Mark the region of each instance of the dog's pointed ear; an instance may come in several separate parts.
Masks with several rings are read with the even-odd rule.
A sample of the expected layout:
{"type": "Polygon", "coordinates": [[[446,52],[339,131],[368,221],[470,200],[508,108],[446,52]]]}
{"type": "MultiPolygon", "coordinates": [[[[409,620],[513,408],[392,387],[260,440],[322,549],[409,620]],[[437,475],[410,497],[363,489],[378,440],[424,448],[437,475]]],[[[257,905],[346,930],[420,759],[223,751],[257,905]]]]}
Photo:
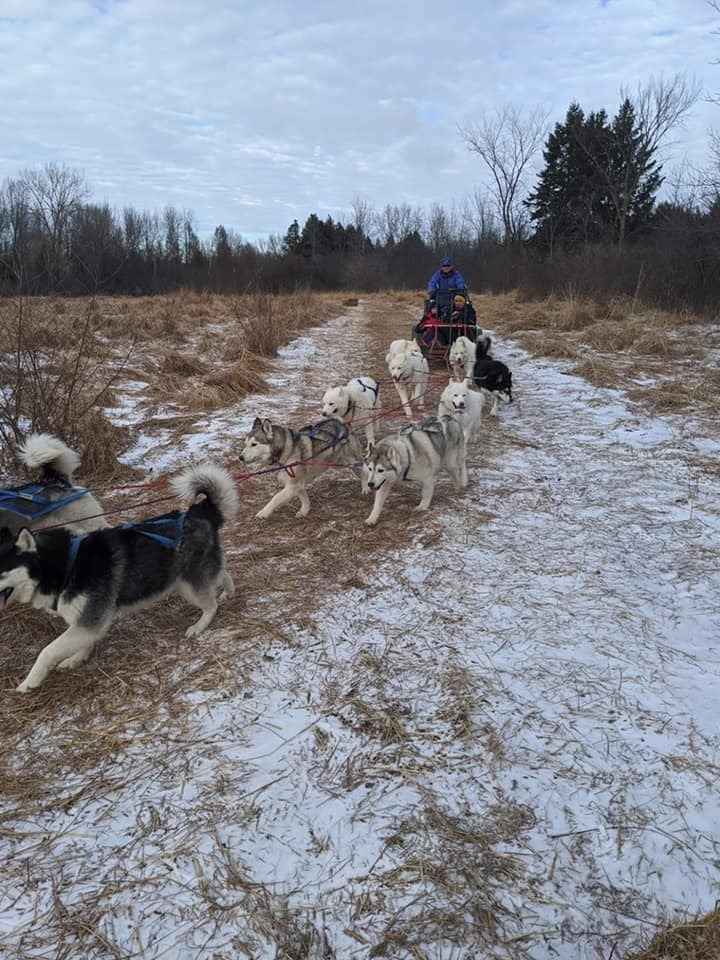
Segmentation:
{"type": "Polygon", "coordinates": [[[32,534],[28,528],[22,528],[17,536],[15,543],[16,548],[19,552],[32,553],[37,552],[36,542],[32,534]]]}
{"type": "Polygon", "coordinates": [[[258,429],[262,429],[262,423],[260,418],[256,417],[252,425],[251,431],[254,431],[258,429]]]}
{"type": "Polygon", "coordinates": [[[375,442],[367,439],[364,452],[364,459],[367,460],[369,459],[375,447],[375,442]]]}
{"type": "Polygon", "coordinates": [[[273,427],[272,422],[268,419],[263,419],[260,423],[262,431],[266,437],[272,439],[273,433],[273,427]]]}

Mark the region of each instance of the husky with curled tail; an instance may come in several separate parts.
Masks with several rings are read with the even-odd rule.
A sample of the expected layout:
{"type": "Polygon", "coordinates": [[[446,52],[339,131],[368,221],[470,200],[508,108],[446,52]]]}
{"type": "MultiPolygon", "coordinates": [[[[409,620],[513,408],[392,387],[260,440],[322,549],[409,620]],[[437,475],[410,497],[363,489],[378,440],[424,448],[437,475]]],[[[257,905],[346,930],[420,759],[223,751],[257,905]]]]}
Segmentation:
{"type": "Polygon", "coordinates": [[[42,685],[51,671],[70,669],[82,663],[118,617],[154,603],[170,593],[178,593],[203,614],[184,634],[188,638],[200,635],[214,619],[219,601],[234,593],[234,584],[226,568],[219,532],[222,525],[237,515],[238,494],[230,475],[219,466],[208,463],[187,469],[172,481],[173,490],[187,505],[186,509],[111,528],[76,535],[66,527],[38,532],[23,528],[17,535],[6,528],[0,529],[0,615],[10,605],[23,603],[61,616],[68,628],[40,652],[33,667],[17,689],[23,693],[42,685]]]}
{"type": "Polygon", "coordinates": [[[101,503],[85,488],[73,485],[73,477],[80,464],[80,456],[58,438],[47,433],[33,433],[18,448],[18,456],[33,482],[0,490],[0,525],[17,532],[24,526],[39,530],[50,525],[63,524],[76,531],[86,532],[107,527],[101,503]]]}

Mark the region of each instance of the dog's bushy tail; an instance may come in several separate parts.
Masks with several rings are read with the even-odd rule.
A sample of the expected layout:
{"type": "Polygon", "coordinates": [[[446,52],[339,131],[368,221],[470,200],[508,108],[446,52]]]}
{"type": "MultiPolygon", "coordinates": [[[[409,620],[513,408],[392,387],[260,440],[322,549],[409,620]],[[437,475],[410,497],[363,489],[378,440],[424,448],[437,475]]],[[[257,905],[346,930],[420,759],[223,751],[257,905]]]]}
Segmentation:
{"type": "Polygon", "coordinates": [[[490,351],[492,346],[492,342],[489,336],[485,335],[477,340],[476,345],[476,357],[489,357],[490,351]]]}
{"type": "Polygon", "coordinates": [[[32,433],[18,449],[18,454],[21,461],[28,469],[33,470],[42,468],[44,473],[55,472],[70,482],[73,475],[80,463],[80,456],[58,438],[50,434],[42,433],[32,433]]]}
{"type": "Polygon", "coordinates": [[[179,498],[192,503],[199,494],[204,494],[209,502],[218,512],[222,522],[227,522],[237,515],[239,508],[239,499],[236,486],[230,474],[221,466],[207,462],[187,469],[172,479],[171,486],[179,498]]]}

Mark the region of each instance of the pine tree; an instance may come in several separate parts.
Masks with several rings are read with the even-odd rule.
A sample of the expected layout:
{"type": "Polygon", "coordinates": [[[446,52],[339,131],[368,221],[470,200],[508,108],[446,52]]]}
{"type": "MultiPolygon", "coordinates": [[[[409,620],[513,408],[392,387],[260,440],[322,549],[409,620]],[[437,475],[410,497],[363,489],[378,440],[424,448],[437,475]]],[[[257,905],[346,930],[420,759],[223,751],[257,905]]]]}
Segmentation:
{"type": "Polygon", "coordinates": [[[655,197],[663,181],[659,165],[653,158],[654,151],[645,144],[637,125],[635,110],[631,101],[626,98],[613,121],[607,168],[608,191],[613,208],[613,224],[617,243],[621,248],[626,237],[639,228],[648,224],[654,207],[655,197]]]}
{"type": "Polygon", "coordinates": [[[525,200],[536,226],[534,240],[552,251],[557,246],[571,248],[610,239],[621,248],[627,237],[648,224],[651,218],[657,192],[662,182],[660,167],[654,159],[654,149],[644,141],[631,101],[626,98],[611,124],[604,109],[585,116],[577,103],[571,104],[563,124],[557,124],[548,139],[544,154],[545,166],[539,176],[537,189],[525,200]]]}
{"type": "Polygon", "coordinates": [[[319,256],[322,232],[322,226],[321,222],[316,214],[312,213],[306,220],[301,233],[301,253],[306,258],[314,260],[319,256]]]}
{"type": "Polygon", "coordinates": [[[289,227],[282,241],[284,251],[294,255],[300,254],[301,250],[300,228],[296,218],[289,227]]]}
{"type": "Polygon", "coordinates": [[[558,245],[569,248],[598,241],[604,231],[606,199],[597,186],[597,178],[593,166],[581,145],[589,136],[596,137],[608,129],[605,111],[591,114],[586,118],[580,104],[572,103],[568,109],[564,123],[558,123],[549,137],[543,154],[546,165],[538,177],[538,186],[525,202],[529,209],[531,219],[536,225],[535,240],[551,250],[558,245]]]}

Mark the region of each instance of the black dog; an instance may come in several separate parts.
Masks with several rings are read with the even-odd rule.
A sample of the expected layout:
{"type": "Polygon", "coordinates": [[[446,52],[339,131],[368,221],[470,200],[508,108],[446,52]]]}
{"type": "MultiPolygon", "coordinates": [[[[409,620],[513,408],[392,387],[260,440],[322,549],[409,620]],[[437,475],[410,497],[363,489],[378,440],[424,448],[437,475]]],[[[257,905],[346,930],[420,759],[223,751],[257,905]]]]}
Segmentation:
{"type": "Polygon", "coordinates": [[[478,387],[493,394],[493,403],[491,414],[496,415],[499,394],[505,394],[510,402],[512,402],[512,373],[505,364],[486,355],[477,354],[473,372],[473,382],[478,387]]]}

